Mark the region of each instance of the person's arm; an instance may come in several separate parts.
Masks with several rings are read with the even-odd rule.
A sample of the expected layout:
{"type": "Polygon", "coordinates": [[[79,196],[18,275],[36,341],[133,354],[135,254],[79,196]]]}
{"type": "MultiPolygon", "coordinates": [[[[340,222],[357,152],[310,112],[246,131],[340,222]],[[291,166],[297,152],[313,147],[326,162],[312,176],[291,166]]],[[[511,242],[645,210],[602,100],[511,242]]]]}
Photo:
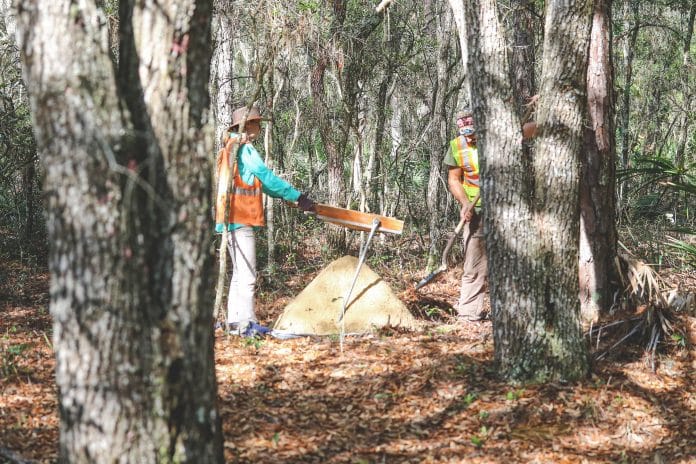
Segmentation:
{"type": "MultiPolygon", "coordinates": [[[[300,192],[294,188],[291,184],[274,174],[264,163],[256,149],[250,144],[246,144],[241,148],[240,158],[246,169],[261,181],[264,193],[275,198],[281,198],[286,201],[296,202],[300,196],[300,192]]],[[[246,183],[248,179],[244,179],[246,183]]]]}
{"type": "Polygon", "coordinates": [[[473,209],[468,208],[471,204],[466,194],[462,185],[462,177],[463,175],[462,168],[457,166],[448,166],[448,186],[451,193],[461,206],[460,214],[460,218],[466,222],[470,221],[473,216],[473,209]]]}

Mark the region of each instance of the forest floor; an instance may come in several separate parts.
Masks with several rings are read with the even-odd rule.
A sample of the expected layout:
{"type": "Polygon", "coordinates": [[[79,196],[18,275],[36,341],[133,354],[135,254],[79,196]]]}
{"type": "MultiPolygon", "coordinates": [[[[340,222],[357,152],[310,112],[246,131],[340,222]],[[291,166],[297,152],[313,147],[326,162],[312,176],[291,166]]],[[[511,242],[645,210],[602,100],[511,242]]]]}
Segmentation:
{"type": "MultiPolygon", "coordinates": [[[[672,315],[675,334],[659,347],[654,370],[642,344],[624,343],[593,365],[591,377],[576,384],[556,384],[518,387],[499,380],[495,371],[491,322],[454,324],[448,315],[457,298],[459,269],[453,269],[418,293],[407,289],[423,275],[374,261],[371,267],[395,289],[414,314],[428,321],[416,332],[385,330],[370,336],[347,337],[342,352],[337,337],[312,337],[283,341],[270,338],[259,340],[242,339],[216,331],[216,362],[226,461],[245,463],[445,463],[696,463],[696,315],[692,310],[672,315]]],[[[2,256],[0,266],[0,462],[55,462],[57,458],[58,417],[48,298],[48,274],[32,260],[2,256]]],[[[304,275],[297,274],[297,266],[283,275],[294,275],[272,290],[260,292],[258,312],[261,322],[271,324],[286,304],[315,276],[319,266],[315,262],[304,275]]],[[[667,281],[696,289],[696,274],[672,272],[667,281]]],[[[623,334],[606,330],[606,339],[590,342],[604,348],[623,334]]]]}

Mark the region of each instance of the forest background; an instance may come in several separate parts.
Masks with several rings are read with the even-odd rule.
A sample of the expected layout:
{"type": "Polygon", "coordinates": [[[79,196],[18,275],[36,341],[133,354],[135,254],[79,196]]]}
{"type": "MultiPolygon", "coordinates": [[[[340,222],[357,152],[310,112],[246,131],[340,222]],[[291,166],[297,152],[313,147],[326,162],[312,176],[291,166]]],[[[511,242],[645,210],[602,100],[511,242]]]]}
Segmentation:
{"type": "MultiPolygon", "coordinates": [[[[275,171],[322,202],[404,218],[407,224],[407,234],[396,240],[389,238],[374,244],[368,261],[402,291],[437,264],[445,235],[456,224],[458,208],[447,192],[442,160],[454,128],[454,113],[464,107],[474,107],[462,51],[463,40],[450,4],[443,2],[399,2],[378,14],[370,2],[352,1],[335,3],[303,1],[295,2],[219,2],[215,4],[210,82],[212,117],[206,133],[210,161],[233,107],[256,100],[270,120],[259,148],[275,171]]],[[[693,241],[696,144],[694,94],[696,87],[693,37],[695,6],[689,1],[655,2],[612,2],[610,32],[616,179],[614,216],[619,251],[650,264],[655,271],[692,274],[696,252],[693,241]]],[[[0,223],[3,255],[9,260],[17,260],[31,270],[27,279],[47,268],[47,229],[42,205],[48,197],[41,184],[46,175],[34,138],[29,102],[22,78],[13,17],[5,0],[1,28],[0,123],[0,223]]],[[[312,275],[334,257],[357,250],[362,236],[330,228],[276,202],[269,202],[265,246],[260,246],[260,294],[269,301],[296,275],[312,275]]],[[[498,2],[510,50],[517,53],[529,76],[526,87],[518,88],[516,107],[521,119],[535,117],[530,100],[538,91],[544,26],[544,2],[498,2]]],[[[118,57],[119,4],[112,2],[97,3],[109,30],[113,55],[118,57]]],[[[448,305],[429,300],[412,306],[425,318],[447,319],[448,305]]],[[[675,331],[663,342],[677,347],[688,339],[685,331],[675,331]]],[[[17,343],[4,343],[3,360],[11,360],[17,343]]]]}

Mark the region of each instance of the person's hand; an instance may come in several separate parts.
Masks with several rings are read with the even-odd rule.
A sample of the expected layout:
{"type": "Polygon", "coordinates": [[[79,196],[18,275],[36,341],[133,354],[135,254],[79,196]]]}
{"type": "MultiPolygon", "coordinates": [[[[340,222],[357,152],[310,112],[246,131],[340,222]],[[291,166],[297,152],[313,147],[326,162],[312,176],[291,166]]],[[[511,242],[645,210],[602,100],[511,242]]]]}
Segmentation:
{"type": "Polygon", "coordinates": [[[316,206],[315,202],[306,195],[303,192],[299,197],[297,201],[298,206],[302,211],[307,212],[316,212],[316,206]]]}
{"type": "Polygon", "coordinates": [[[470,222],[473,217],[474,212],[474,208],[471,207],[471,203],[467,203],[467,205],[466,205],[461,208],[460,215],[460,219],[464,221],[465,222],[470,222]]]}

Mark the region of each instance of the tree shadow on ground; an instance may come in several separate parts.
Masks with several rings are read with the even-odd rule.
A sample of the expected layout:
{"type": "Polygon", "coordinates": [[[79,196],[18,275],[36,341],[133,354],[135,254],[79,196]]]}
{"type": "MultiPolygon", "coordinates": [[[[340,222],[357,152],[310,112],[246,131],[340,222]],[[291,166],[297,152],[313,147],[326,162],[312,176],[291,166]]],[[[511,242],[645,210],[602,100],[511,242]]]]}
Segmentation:
{"type": "Polygon", "coordinates": [[[657,453],[667,457],[693,451],[684,445],[693,441],[687,404],[677,397],[684,384],[675,385],[659,408],[649,412],[659,433],[623,432],[642,425],[629,417],[655,401],[655,393],[600,367],[594,378],[575,385],[512,387],[497,379],[490,344],[482,345],[463,334],[443,332],[374,340],[353,340],[343,356],[338,353],[334,342],[317,340],[290,347],[276,346],[274,341],[252,357],[257,370],[253,381],[235,382],[220,390],[228,459],[232,462],[527,462],[653,462],[657,453]],[[272,351],[313,351],[311,362],[303,362],[296,353],[281,360],[267,355],[272,351]],[[675,422],[667,418],[676,408],[682,412],[675,422]],[[613,381],[604,381],[606,375],[613,376],[613,381]]]}

